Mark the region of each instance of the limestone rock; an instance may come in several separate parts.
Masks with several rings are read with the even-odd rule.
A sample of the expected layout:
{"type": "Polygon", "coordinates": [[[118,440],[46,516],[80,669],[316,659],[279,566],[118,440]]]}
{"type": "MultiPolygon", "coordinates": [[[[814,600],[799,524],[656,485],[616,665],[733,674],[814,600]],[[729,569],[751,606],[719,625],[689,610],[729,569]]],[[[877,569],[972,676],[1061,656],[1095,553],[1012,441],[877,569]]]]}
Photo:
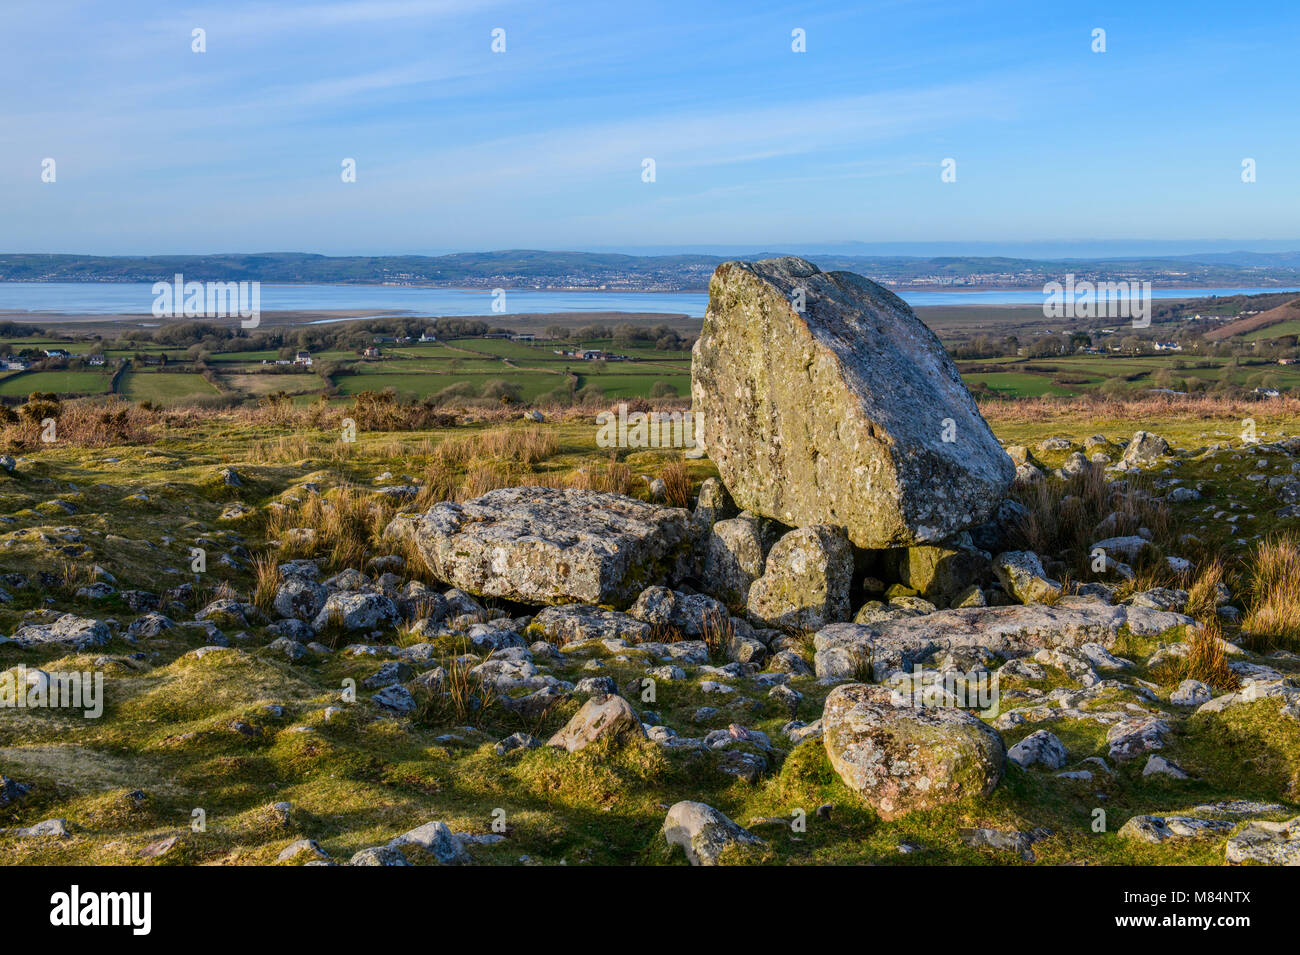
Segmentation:
{"type": "Polygon", "coordinates": [[[1068,757],[1066,749],[1058,737],[1045,730],[1039,730],[1024,738],[1009,749],[1007,758],[1021,767],[1026,769],[1035,765],[1040,765],[1048,769],[1060,769],[1066,764],[1068,757]]]}
{"type": "Polygon", "coordinates": [[[1172,628],[1194,623],[1192,617],[1145,608],[1111,605],[1095,598],[1065,597],[1052,606],[1040,604],[946,610],[922,616],[893,619],[867,625],[836,623],[819,630],[814,638],[816,675],[824,679],[852,679],[860,664],[870,661],[879,680],[895,669],[907,669],[930,654],[959,647],[984,647],[1006,657],[1027,656],[1041,649],[1095,642],[1110,647],[1125,627],[1138,636],[1154,636],[1172,628]]]}
{"type": "Polygon", "coordinates": [[[692,866],[716,866],[724,850],[734,846],[761,848],[764,844],[762,840],[737,824],[724,814],[704,803],[682,800],[670,808],[663,824],[663,834],[669,844],[682,847],[692,866]]]}
{"type": "Polygon", "coordinates": [[[274,598],[273,605],[276,614],[281,618],[291,618],[306,621],[312,621],[321,610],[326,599],[327,591],[323,586],[298,576],[288,576],[281,584],[274,598]]]}
{"type": "Polygon", "coordinates": [[[422,850],[438,862],[445,865],[459,865],[470,861],[469,857],[461,843],[444,822],[432,821],[407,832],[390,841],[389,847],[413,846],[422,850]]]}
{"type": "Polygon", "coordinates": [[[1005,591],[1024,604],[1047,601],[1059,597],[1062,591],[1061,584],[1048,578],[1037,555],[1028,551],[1012,551],[998,555],[993,562],[993,568],[1005,591]]]}
{"type": "Polygon", "coordinates": [[[1170,703],[1177,706],[1186,706],[1197,707],[1211,700],[1213,694],[1211,688],[1206,684],[1200,681],[1189,679],[1181,682],[1175,690],[1170,694],[1170,703]]]}
{"type": "Polygon", "coordinates": [[[464,504],[442,503],[420,517],[395,519],[385,532],[391,536],[409,536],[434,576],[470,593],[541,604],[579,602],[625,606],[631,603],[646,585],[675,577],[689,568],[692,546],[687,510],[655,506],[613,493],[538,487],[497,489],[464,504]]]}
{"type": "Polygon", "coordinates": [[[969,797],[989,794],[1003,775],[1005,752],[1001,736],[974,716],[953,706],[912,706],[908,698],[879,685],[851,684],[835,687],[827,699],[822,720],[824,742],[830,760],[843,782],[888,821],[912,811],[927,809],[969,797]]]}
{"type": "Polygon", "coordinates": [[[1282,822],[1254,821],[1248,824],[1227,842],[1225,849],[1226,860],[1230,863],[1256,862],[1261,864],[1295,866],[1300,865],[1300,815],[1288,821],[1282,822]]]}
{"type": "Polygon", "coordinates": [[[658,585],[645,588],[628,612],[630,616],[651,625],[659,624],[673,627],[689,638],[698,638],[705,633],[706,628],[719,626],[729,619],[727,608],[719,601],[706,595],[679,593],[658,585]]]}
{"type": "Polygon", "coordinates": [[[1097,541],[1091,545],[1089,549],[1090,553],[1100,550],[1104,552],[1108,558],[1118,554],[1130,563],[1137,559],[1151,544],[1147,539],[1136,535],[1118,537],[1112,537],[1097,541]]]}
{"type": "Polygon", "coordinates": [[[22,646],[53,644],[73,649],[82,649],[108,644],[111,635],[107,625],[100,621],[71,614],[64,614],[50,624],[28,624],[20,627],[12,634],[12,640],[22,646]]]}
{"type": "Polygon", "coordinates": [[[849,619],[851,611],[849,594],[853,571],[853,555],[849,542],[840,529],[826,524],[792,531],[781,538],[768,554],[763,575],[750,588],[747,609],[749,617],[766,627],[817,629],[829,623],[849,619]]]}
{"type": "Polygon", "coordinates": [[[1145,431],[1138,431],[1133,436],[1126,448],[1121,459],[1121,465],[1128,467],[1149,467],[1157,462],[1159,458],[1169,453],[1170,449],[1168,443],[1161,437],[1153,433],[1145,431]]]}
{"type": "Polygon", "coordinates": [[[1109,744],[1109,754],[1112,758],[1122,760],[1133,758],[1144,753],[1163,748],[1165,738],[1170,732],[1170,726],[1157,716],[1134,717],[1112,725],[1107,732],[1106,740],[1109,744]]]}
{"type": "Polygon", "coordinates": [[[562,606],[545,608],[534,617],[529,629],[559,646],[594,639],[621,639],[631,643],[638,643],[650,638],[652,626],[626,613],[611,611],[587,604],[571,604],[562,606]]]}
{"type": "Polygon", "coordinates": [[[692,359],[693,409],[702,417],[705,445],[738,506],[797,528],[824,523],[844,526],[852,542],[864,548],[900,547],[941,540],[987,519],[1011,483],[1015,468],[994,437],[939,341],[902,300],[871,281],[848,272],[825,273],[797,257],[721,264],[711,280],[709,308],[692,359]]]}
{"type": "Polygon", "coordinates": [[[564,748],[571,753],[578,752],[602,737],[623,738],[631,736],[646,736],[639,718],[629,703],[619,695],[590,698],[567,724],[548,741],[548,745],[564,748]]]}
{"type": "Polygon", "coordinates": [[[928,600],[939,600],[946,604],[959,594],[989,575],[990,563],[988,554],[969,545],[947,543],[936,545],[916,545],[903,552],[899,567],[899,580],[928,600]]]}
{"type": "Polygon", "coordinates": [[[1233,821],[1207,819],[1185,816],[1168,816],[1138,815],[1130,818],[1119,830],[1118,836],[1123,839],[1135,839],[1156,844],[1172,839],[1180,840],[1212,837],[1229,831],[1236,825],[1233,821]]]}
{"type": "Polygon", "coordinates": [[[719,521],[713,525],[708,541],[702,577],[707,591],[730,607],[742,607],[746,604],[752,583],[762,575],[764,567],[764,553],[762,535],[759,519],[751,514],[743,514],[735,518],[719,521]]]}
{"type": "Polygon", "coordinates": [[[392,600],[381,594],[353,591],[340,591],[330,595],[323,605],[312,624],[318,632],[332,625],[339,626],[348,631],[365,631],[394,626],[398,619],[398,611],[392,600]]]}

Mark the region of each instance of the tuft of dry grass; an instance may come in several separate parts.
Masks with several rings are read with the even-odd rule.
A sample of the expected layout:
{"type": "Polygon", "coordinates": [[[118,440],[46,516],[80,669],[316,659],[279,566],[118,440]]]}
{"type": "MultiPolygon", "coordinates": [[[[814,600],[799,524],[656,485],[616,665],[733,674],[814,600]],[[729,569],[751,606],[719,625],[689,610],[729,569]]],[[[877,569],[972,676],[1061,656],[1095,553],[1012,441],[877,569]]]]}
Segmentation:
{"type": "Polygon", "coordinates": [[[462,502],[476,498],[492,490],[516,486],[519,482],[519,475],[510,465],[494,464],[480,464],[472,467],[466,472],[456,493],[456,499],[462,502]]]}
{"type": "Polygon", "coordinates": [[[433,505],[454,499],[459,485],[456,475],[440,461],[435,461],[425,469],[419,491],[413,503],[414,508],[421,512],[429,510],[433,505]]]}
{"type": "Polygon", "coordinates": [[[689,472],[685,464],[679,461],[673,461],[661,470],[660,477],[665,483],[665,493],[666,501],[671,507],[689,508],[692,498],[692,484],[689,472]]]}
{"type": "Polygon", "coordinates": [[[1293,533],[1271,536],[1258,544],[1247,566],[1250,599],[1248,612],[1243,622],[1243,632],[1253,650],[1283,649],[1300,650],[1300,542],[1293,533]]]}
{"type": "MultiPolygon", "coordinates": [[[[1101,537],[1134,535],[1139,528],[1147,527],[1156,543],[1170,539],[1174,530],[1167,504],[1150,492],[1148,476],[1133,476],[1113,487],[1101,466],[1092,463],[1086,471],[1063,480],[1052,477],[1013,489],[1013,497],[1027,509],[1027,515],[1011,532],[1013,547],[1067,558],[1081,580],[1089,577],[1090,545],[1101,537]],[[1113,513],[1114,525],[1103,533],[1097,526],[1113,513]]],[[[1146,567],[1153,577],[1162,578],[1151,586],[1163,585],[1163,576],[1168,577],[1166,565],[1157,556],[1151,564],[1134,566],[1139,573],[1146,567]]]]}
{"type": "Polygon", "coordinates": [[[273,602],[279,587],[279,562],[273,555],[256,555],[253,560],[254,583],[251,601],[257,608],[265,613],[270,614],[273,608],[273,602]]]}
{"type": "Polygon", "coordinates": [[[64,401],[51,394],[40,395],[34,393],[9,422],[0,426],[0,445],[11,451],[35,451],[47,446],[41,437],[47,433],[47,422],[53,419],[58,442],[62,447],[99,448],[116,445],[149,443],[159,437],[160,414],[154,409],[131,403],[117,396],[102,398],[64,401]]]}
{"type": "Polygon", "coordinates": [[[535,427],[522,428],[499,428],[475,434],[444,440],[434,451],[434,460],[448,468],[465,468],[475,462],[512,462],[527,466],[539,463],[552,457],[559,451],[559,443],[552,432],[535,427]]]}
{"type": "Polygon", "coordinates": [[[1189,630],[1188,640],[1189,650],[1187,654],[1166,665],[1156,676],[1158,682],[1167,685],[1177,684],[1185,680],[1198,680],[1224,693],[1241,687],[1240,678],[1227,664],[1224,641],[1221,626],[1217,619],[1210,619],[1189,630]]]}
{"type": "MultiPolygon", "coordinates": [[[[999,398],[979,398],[980,411],[990,422],[1011,424],[1059,421],[1066,417],[1151,422],[1172,418],[1208,420],[1226,418],[1239,420],[1249,417],[1258,417],[1262,402],[1218,395],[1158,395],[1108,396],[1096,391],[1068,398],[1021,398],[1010,400],[999,398]]],[[[1269,400],[1267,405],[1273,413],[1290,416],[1300,414],[1300,398],[1283,397],[1269,400]]]]}
{"type": "Polygon", "coordinates": [[[627,465],[617,460],[616,455],[611,455],[609,461],[603,465],[594,465],[576,473],[569,479],[569,486],[577,489],[608,492],[631,496],[634,490],[640,486],[635,474],[627,465]]]}
{"type": "Polygon", "coordinates": [[[1196,619],[1205,622],[1217,619],[1218,593],[1220,585],[1225,583],[1226,569],[1222,556],[1215,556],[1201,563],[1196,577],[1188,589],[1188,601],[1184,612],[1196,619]]]}
{"type": "Polygon", "coordinates": [[[496,702],[496,692],[493,686],[484,680],[481,675],[473,672],[474,664],[459,657],[451,658],[445,669],[445,676],[439,690],[425,691],[421,694],[416,715],[416,721],[428,725],[442,726],[450,723],[462,725],[479,725],[488,711],[496,702]]]}
{"type": "Polygon", "coordinates": [[[88,586],[96,581],[93,565],[80,563],[73,561],[61,560],[59,572],[61,589],[70,594],[83,586],[88,586]]]}
{"type": "Polygon", "coordinates": [[[712,659],[719,660],[725,658],[728,649],[732,644],[735,638],[735,625],[730,617],[714,610],[705,614],[702,620],[702,638],[712,659]]]}
{"type": "Polygon", "coordinates": [[[326,496],[311,494],[299,503],[272,511],[267,521],[267,537],[279,541],[281,557],[307,557],[324,558],[333,569],[354,568],[363,570],[366,559],[375,552],[391,550],[393,544],[383,539],[383,533],[398,506],[392,499],[370,494],[353,486],[343,486],[326,496]],[[299,534],[300,529],[311,531],[310,535],[299,534]]]}
{"type": "Polygon", "coordinates": [[[665,621],[657,620],[651,626],[650,642],[661,643],[676,643],[685,639],[685,635],[680,628],[665,621]]]}

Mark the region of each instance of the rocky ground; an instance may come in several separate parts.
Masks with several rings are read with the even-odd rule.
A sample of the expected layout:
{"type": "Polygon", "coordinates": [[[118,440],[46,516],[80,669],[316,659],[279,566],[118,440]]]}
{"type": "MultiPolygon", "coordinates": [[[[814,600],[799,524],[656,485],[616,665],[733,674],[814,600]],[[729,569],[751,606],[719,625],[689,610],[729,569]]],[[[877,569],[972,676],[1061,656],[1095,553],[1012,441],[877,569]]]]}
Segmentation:
{"type": "Polygon", "coordinates": [[[981,494],[947,493],[961,477],[963,444],[902,414],[870,421],[869,378],[842,369],[876,362],[861,342],[894,350],[886,364],[915,383],[940,378],[936,417],[956,375],[935,341],[863,333],[862,319],[907,323],[886,292],[859,279],[818,279],[797,263],[778,272],[816,283],[807,313],[781,317],[819,403],[845,418],[801,447],[795,368],[770,382],[756,358],[714,359],[710,342],[760,350],[763,344],[721,334],[724,307],[763,321],[784,302],[742,269],[716,290],[695,360],[700,383],[734,398],[722,468],[666,450],[598,450],[594,423],[579,416],[413,430],[363,425],[349,441],[323,412],[205,413],[107,447],[55,442],[0,461],[0,863],[557,864],[566,863],[1191,864],[1300,863],[1300,436],[1300,414],[1261,407],[1246,427],[1237,411],[1143,421],[1004,413],[985,419],[954,390],[977,451],[981,494]],[[835,442],[861,462],[861,493],[882,499],[853,509],[835,442]],[[102,676],[102,705],[37,705],[102,676]],[[779,453],[787,484],[753,476],[779,453]],[[819,513],[815,489],[823,479],[834,495],[819,513]]]}
{"type": "MultiPolygon", "coordinates": [[[[0,859],[7,863],[304,862],[318,859],[569,863],[684,861],[666,840],[707,842],[714,811],[745,828],[717,838],[724,858],[767,862],[1224,863],[1293,844],[1271,830],[1297,815],[1300,744],[1294,651],[1229,648],[1229,662],[1242,684],[1230,693],[1173,679],[1167,663],[1187,647],[1186,593],[1082,599],[1092,609],[1069,618],[1069,601],[947,611],[900,590],[887,602],[851,583],[852,615],[876,622],[774,629],[745,622],[745,611],[707,633],[714,602],[684,577],[675,592],[651,587],[631,601],[546,608],[503,597],[473,598],[438,581],[389,527],[402,507],[383,489],[422,480],[422,449],[460,434],[365,434],[347,461],[326,460],[327,433],[295,460],[252,462],[246,441],[214,424],[207,433],[98,451],[55,448],[19,459],[3,479],[3,666],[104,674],[106,706],[98,720],[67,711],[0,708],[0,859]],[[841,756],[826,749],[825,701],[836,686],[891,674],[834,659],[845,646],[928,650],[915,660],[926,674],[987,668],[1000,673],[1001,712],[984,720],[1008,752],[992,788],[886,820],[843,776],[841,756]],[[330,550],[279,561],[271,600],[257,599],[253,555],[279,552],[267,520],[292,498],[335,497],[339,485],[359,489],[384,514],[358,569],[333,565],[330,550]],[[206,549],[207,572],[189,572],[190,547],[206,549]],[[993,612],[1025,617],[1007,626],[993,612]]],[[[1267,443],[1262,447],[1176,447],[1149,471],[1204,494],[1172,505],[1178,526],[1248,549],[1279,509],[1266,477],[1296,473],[1294,442],[1267,443]]],[[[578,425],[546,426],[557,432],[557,454],[534,466],[539,479],[599,466],[578,425]]],[[[1068,450],[1036,450],[1049,437],[1084,443],[1092,421],[1073,431],[1041,425],[1033,456],[1065,463],[1068,450]]],[[[666,457],[648,452],[626,458],[633,472],[656,474],[666,457]]],[[[1222,608],[1229,638],[1243,599],[1232,593],[1222,608]]],[[[676,527],[708,516],[659,507],[676,527]]],[[[1005,591],[993,572],[980,593],[999,602],[1005,591]]]]}

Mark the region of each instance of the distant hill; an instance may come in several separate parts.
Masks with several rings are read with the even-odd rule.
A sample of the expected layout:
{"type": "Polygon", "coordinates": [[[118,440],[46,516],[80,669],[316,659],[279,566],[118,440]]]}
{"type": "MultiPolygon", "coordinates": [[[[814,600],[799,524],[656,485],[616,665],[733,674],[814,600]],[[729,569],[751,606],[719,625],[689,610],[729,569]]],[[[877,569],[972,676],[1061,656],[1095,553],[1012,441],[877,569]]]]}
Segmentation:
{"type": "MultiPolygon", "coordinates": [[[[396,284],[433,287],[603,289],[623,291],[704,291],[716,266],[727,257],[703,254],[640,255],[605,252],[502,250],[441,255],[331,256],[296,252],[142,256],[12,253],[0,254],[0,282],[168,282],[179,272],[192,281],[256,281],[283,284],[396,284]]],[[[810,256],[821,269],[853,271],[895,288],[946,289],[1037,288],[1070,274],[1089,281],[1149,281],[1158,287],[1246,287],[1294,289],[1300,287],[1300,253],[1279,253],[1266,257],[1243,253],[1157,258],[1039,260],[990,256],[857,256],[828,253],[810,256]]],[[[744,256],[753,259],[788,254],[779,249],[744,256]]]]}
{"type": "Polygon", "coordinates": [[[1300,298],[1271,309],[1241,319],[1207,332],[1204,336],[1205,340],[1216,341],[1238,336],[1258,330],[1268,328],[1284,322],[1295,322],[1300,327],[1300,298]]]}

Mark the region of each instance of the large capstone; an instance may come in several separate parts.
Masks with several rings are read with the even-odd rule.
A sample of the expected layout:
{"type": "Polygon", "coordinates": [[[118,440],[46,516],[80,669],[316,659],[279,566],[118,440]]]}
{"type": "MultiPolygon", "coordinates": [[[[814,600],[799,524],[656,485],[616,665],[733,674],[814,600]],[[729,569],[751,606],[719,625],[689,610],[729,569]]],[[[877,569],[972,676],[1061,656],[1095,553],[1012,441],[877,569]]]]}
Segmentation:
{"type": "Polygon", "coordinates": [[[863,548],[889,548],[936,542],[987,520],[1009,487],[1016,469],[994,437],[937,338],[897,295],[848,271],[824,273],[798,257],[722,264],[713,275],[703,329],[692,354],[692,396],[709,454],[738,506],[796,527],[826,524],[844,526],[853,543],[863,548]]]}
{"type": "Polygon", "coordinates": [[[677,578],[690,570],[692,543],[687,510],[650,505],[619,494],[539,487],[497,489],[463,504],[441,503],[422,516],[397,518],[386,531],[391,536],[410,536],[433,576],[470,593],[538,604],[579,602],[627,607],[647,585],[677,578]]]}

